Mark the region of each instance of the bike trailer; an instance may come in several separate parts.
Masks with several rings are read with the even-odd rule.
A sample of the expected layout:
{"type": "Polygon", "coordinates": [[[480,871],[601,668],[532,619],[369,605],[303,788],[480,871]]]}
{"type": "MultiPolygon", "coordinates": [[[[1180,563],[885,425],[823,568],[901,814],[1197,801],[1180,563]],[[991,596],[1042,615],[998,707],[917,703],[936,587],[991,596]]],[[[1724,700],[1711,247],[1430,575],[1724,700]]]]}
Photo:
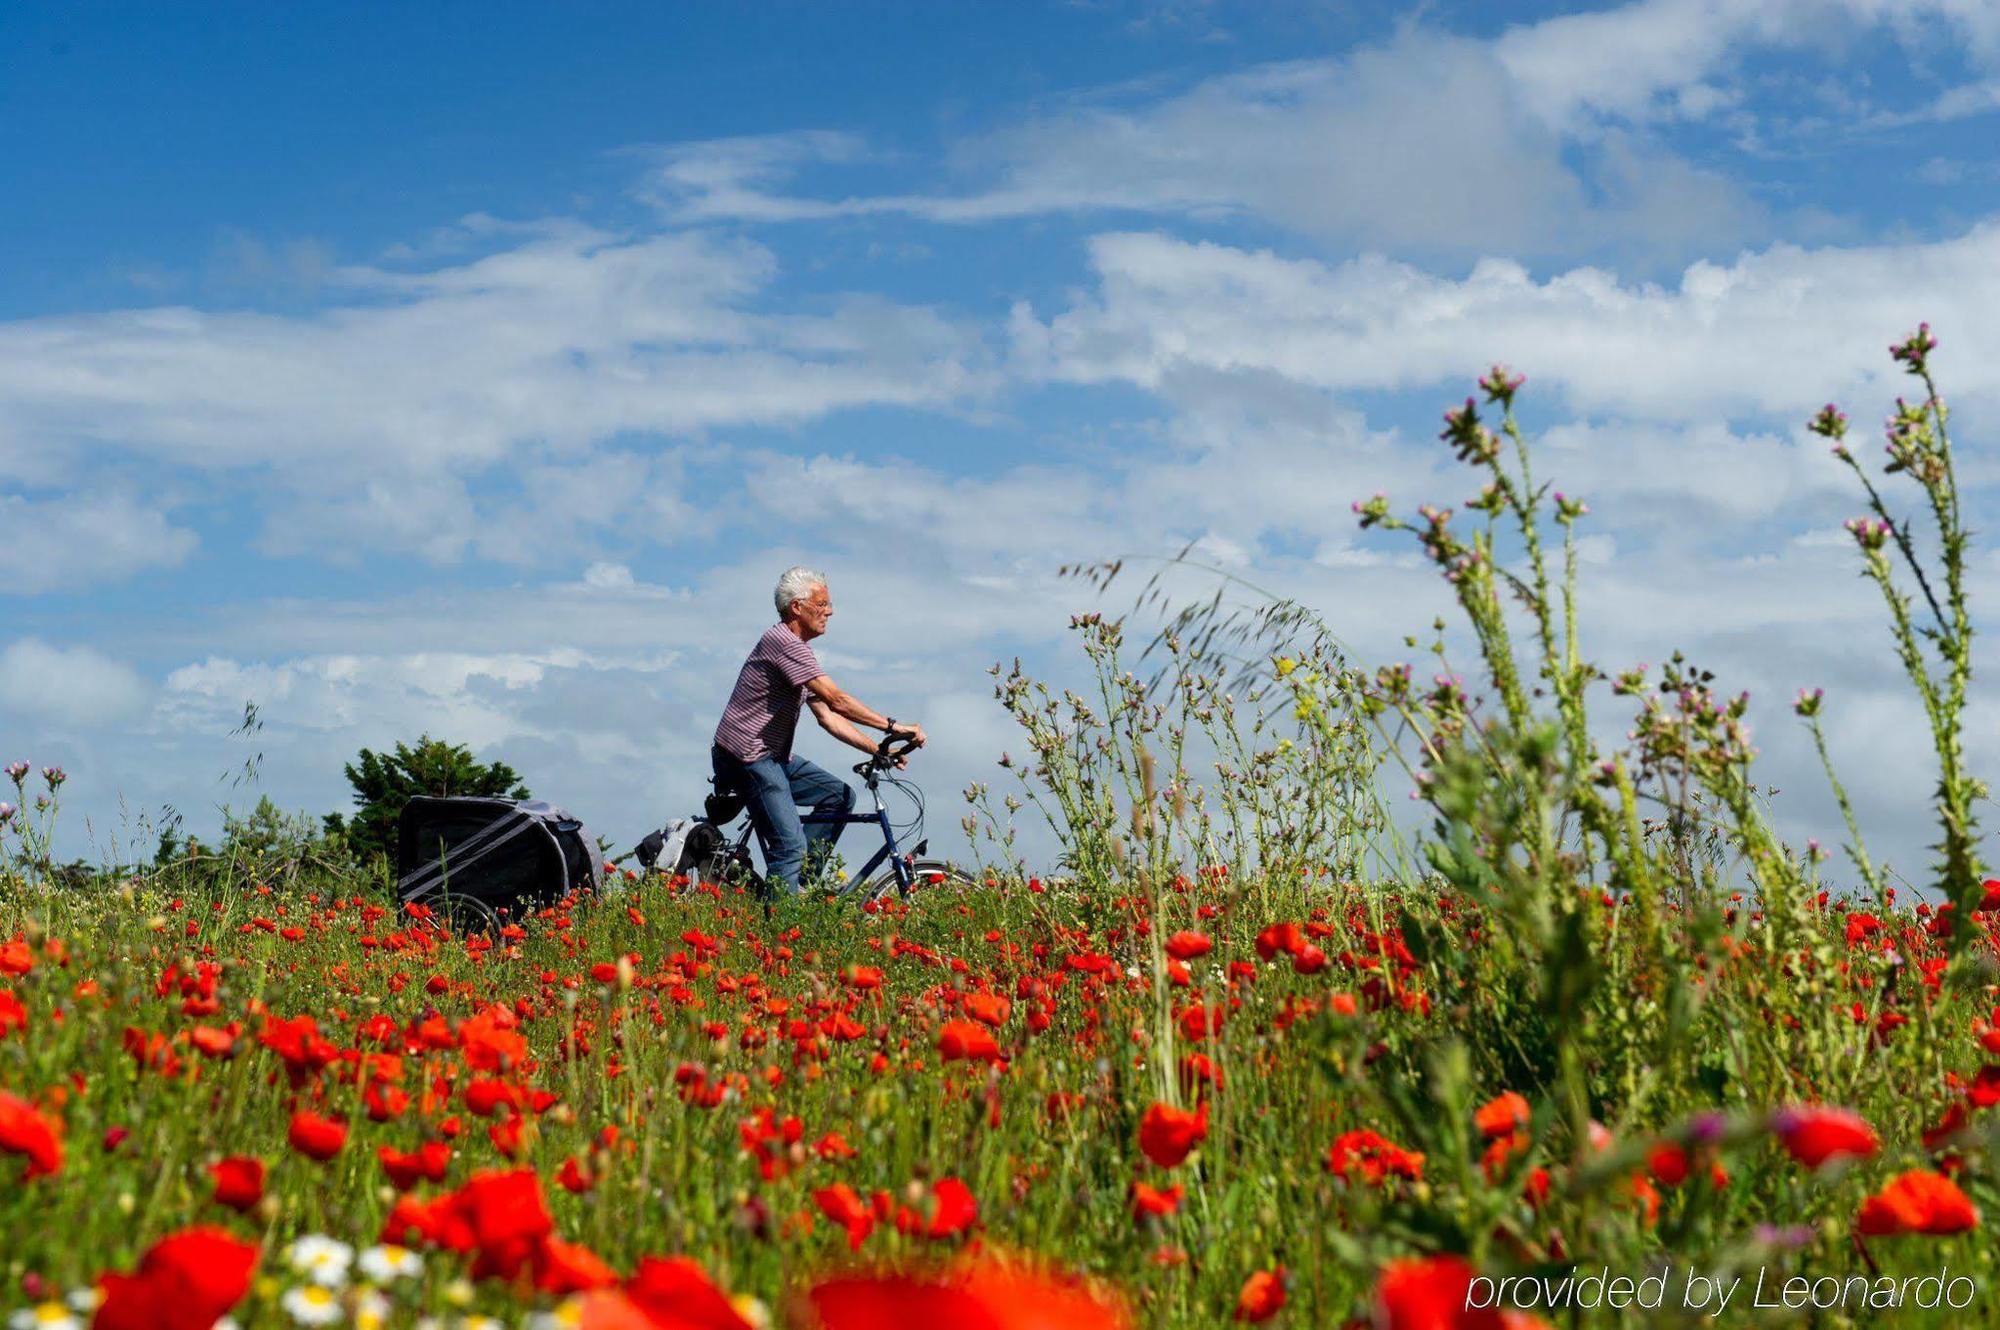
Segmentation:
{"type": "Polygon", "coordinates": [[[404,805],[398,820],[397,847],[398,897],[403,906],[422,904],[457,924],[482,928],[498,924],[502,908],[515,917],[559,900],[576,890],[600,888],[603,872],[595,844],[578,819],[544,801],[518,801],[498,798],[417,796],[404,805]]]}

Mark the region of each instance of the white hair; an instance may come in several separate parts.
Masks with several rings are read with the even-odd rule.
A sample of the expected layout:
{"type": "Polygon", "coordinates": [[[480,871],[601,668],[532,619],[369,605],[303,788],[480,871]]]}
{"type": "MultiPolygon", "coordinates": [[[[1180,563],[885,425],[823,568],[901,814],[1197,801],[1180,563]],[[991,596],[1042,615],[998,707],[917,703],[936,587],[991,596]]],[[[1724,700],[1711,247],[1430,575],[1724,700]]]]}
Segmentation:
{"type": "Polygon", "coordinates": [[[794,566],[785,571],[777,581],[774,598],[778,614],[782,619],[796,601],[809,598],[814,587],[827,585],[827,579],[821,572],[805,566],[794,566]]]}

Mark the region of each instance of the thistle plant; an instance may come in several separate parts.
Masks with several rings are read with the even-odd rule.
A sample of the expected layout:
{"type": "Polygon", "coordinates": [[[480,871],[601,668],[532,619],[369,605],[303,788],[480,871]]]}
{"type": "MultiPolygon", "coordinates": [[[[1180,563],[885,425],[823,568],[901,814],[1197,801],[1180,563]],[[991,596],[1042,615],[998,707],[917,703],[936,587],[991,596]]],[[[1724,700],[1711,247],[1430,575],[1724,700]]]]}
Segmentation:
{"type": "MultiPolygon", "coordinates": [[[[1939,829],[1933,880],[1952,913],[1952,949],[1960,954],[1980,933],[1970,914],[1980,906],[1982,871],[1975,806],[1989,788],[1966,769],[1963,742],[1964,717],[1972,671],[1972,628],[1965,577],[1970,536],[1963,522],[1948,425],[1950,415],[1931,372],[1931,358],[1940,345],[1926,323],[1889,349],[1892,357],[1924,390],[1920,403],[1900,398],[1885,425],[1886,477],[1901,475],[1920,489],[1936,544],[1935,554],[1925,558],[1909,516],[1898,519],[1877,483],[1848,444],[1848,417],[1830,403],[1809,422],[1810,431],[1831,441],[1833,455],[1856,477],[1867,500],[1867,514],[1845,524],[1861,555],[1863,575],[1876,584],[1887,608],[1897,657],[1923,707],[1939,769],[1932,804],[1939,829]]],[[[1880,893],[1880,879],[1868,857],[1844,793],[1834,784],[1851,835],[1849,853],[1865,879],[1880,893]]],[[[1801,706],[1824,760],[1816,696],[1810,709],[1801,706]]]]}

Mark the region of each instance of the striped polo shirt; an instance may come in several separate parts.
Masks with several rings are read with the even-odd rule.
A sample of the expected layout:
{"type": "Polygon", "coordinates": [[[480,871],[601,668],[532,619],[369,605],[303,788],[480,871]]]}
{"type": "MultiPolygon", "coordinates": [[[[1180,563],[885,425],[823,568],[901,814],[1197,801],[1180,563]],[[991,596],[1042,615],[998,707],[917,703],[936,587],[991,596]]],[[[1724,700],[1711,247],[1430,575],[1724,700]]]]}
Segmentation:
{"type": "Polygon", "coordinates": [[[714,743],[744,763],[769,758],[783,762],[789,759],[798,715],[807,698],[807,683],[824,673],[811,647],[781,622],[766,630],[743,664],[714,737],[714,743]]]}

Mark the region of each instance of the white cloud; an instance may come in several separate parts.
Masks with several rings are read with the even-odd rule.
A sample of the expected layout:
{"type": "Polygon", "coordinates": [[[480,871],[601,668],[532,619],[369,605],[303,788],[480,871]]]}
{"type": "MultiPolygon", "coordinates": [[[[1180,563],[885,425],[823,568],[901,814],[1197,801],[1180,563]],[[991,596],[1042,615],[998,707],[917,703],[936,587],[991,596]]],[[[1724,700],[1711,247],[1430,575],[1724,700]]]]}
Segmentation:
{"type": "Polygon", "coordinates": [[[20,717],[52,718],[67,726],[102,726],[125,721],[143,710],[152,692],[150,685],[128,666],[88,646],[56,646],[35,638],[22,638],[0,650],[0,707],[20,717]]]}
{"type": "Polygon", "coordinates": [[[1808,250],[1781,244],[1722,265],[1698,261],[1674,287],[1628,282],[1601,268],[1578,268],[1537,282],[1516,262],[1483,259],[1462,279],[1375,257],[1329,264],[1147,234],[1101,235],[1091,245],[1098,289],[1044,321],[1022,306],[1014,316],[1015,349],[1023,364],[1052,378],[1080,382],[1127,381],[1153,390],[1187,372],[1271,374],[1326,391],[1468,385],[1490,362],[1503,361],[1528,373],[1531,393],[1553,382],[1576,409],[1645,420],[1691,422],[1752,413],[1802,422],[1821,401],[1852,395],[1857,403],[1885,403],[1907,383],[1885,354],[1888,342],[1928,319],[1945,341],[1937,362],[1948,392],[1990,400],[2000,392],[2000,366],[1971,349],[2000,343],[2000,223],[1936,243],[1808,250]]]}
{"type": "Polygon", "coordinates": [[[1362,49],[1341,58],[1271,63],[1209,79],[1184,92],[1125,108],[1088,101],[953,146],[950,162],[958,175],[985,182],[963,192],[813,198],[775,193],[800,166],[853,160],[861,150],[852,137],[821,134],[677,145],[641,191],[677,221],[790,221],[899,213],[938,223],[988,222],[1054,212],[1122,210],[1184,214],[1200,219],[1251,215],[1325,241],[1431,252],[1492,248],[1535,255],[1626,241],[1684,250],[1693,240],[1730,242],[1761,229],[1757,210],[1734,187],[1677,159],[1659,145],[1627,139],[1577,165],[1573,146],[1533,115],[1491,45],[1413,27],[1384,47],[1362,49]]]}
{"type": "MultiPolygon", "coordinates": [[[[571,224],[548,224],[496,253],[419,271],[337,267],[326,274],[349,302],[305,317],[167,308],[0,323],[0,456],[60,454],[72,481],[109,455],[199,469],[210,482],[230,469],[268,474],[283,498],[265,507],[268,545],[281,552],[377,547],[451,560],[471,549],[505,558],[513,546],[494,537],[472,480],[519,480],[531,530],[562,536],[578,515],[544,512],[536,498],[577,477],[534,469],[555,458],[572,465],[615,435],[637,431],[689,436],[733,424],[793,424],[859,405],[940,406],[982,393],[992,382],[977,335],[930,310],[863,296],[828,300],[817,310],[762,315],[748,308],[775,278],[775,259],[759,245],[700,234],[619,237],[571,224]]],[[[675,517],[670,470],[638,477],[649,464],[631,457],[598,459],[602,500],[628,496],[634,483],[653,493],[657,516],[675,517]]],[[[532,543],[512,556],[527,560],[546,552],[532,543]]]]}
{"type": "Polygon", "coordinates": [[[2000,59],[2000,11],[1986,0],[1638,0],[1616,7],[1555,17],[1510,29],[1495,42],[1495,53],[1515,82],[1525,103],[1546,123],[1576,133],[1604,116],[1633,122],[1676,115],[1697,118],[1712,107],[1718,94],[1707,81],[1728,73],[1757,48],[1840,47],[1886,25],[1904,45],[1919,48],[1950,42],[1982,61],[2000,59]]]}
{"type": "Polygon", "coordinates": [[[195,548],[199,540],[193,531],[175,525],[166,514],[125,492],[62,494],[46,499],[31,499],[19,494],[0,494],[0,593],[38,594],[121,580],[147,568],[178,566],[195,548]]]}

